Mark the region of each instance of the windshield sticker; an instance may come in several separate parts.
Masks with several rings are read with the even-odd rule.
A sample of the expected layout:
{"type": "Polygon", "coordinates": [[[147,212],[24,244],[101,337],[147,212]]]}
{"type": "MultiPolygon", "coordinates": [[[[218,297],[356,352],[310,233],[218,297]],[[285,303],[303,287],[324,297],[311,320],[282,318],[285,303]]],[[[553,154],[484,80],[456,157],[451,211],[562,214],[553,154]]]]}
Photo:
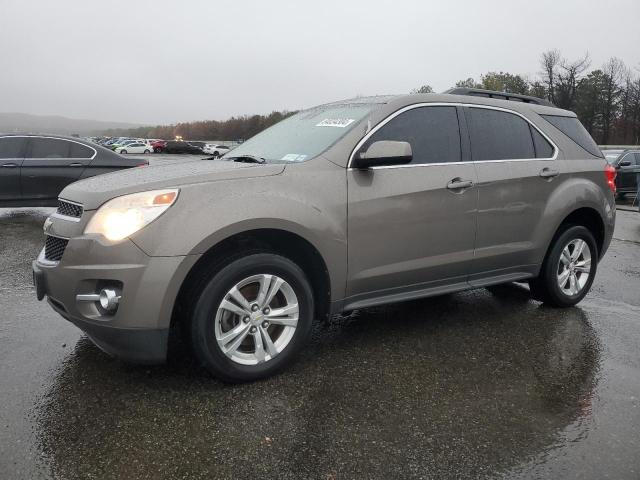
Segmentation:
{"type": "Polygon", "coordinates": [[[281,158],[283,161],[296,162],[300,162],[306,159],[307,155],[303,154],[287,154],[281,158]]]}
{"type": "Polygon", "coordinates": [[[333,118],[331,119],[324,119],[319,123],[315,125],[318,127],[331,127],[344,128],[346,127],[355,121],[355,119],[347,118],[333,118]]]}

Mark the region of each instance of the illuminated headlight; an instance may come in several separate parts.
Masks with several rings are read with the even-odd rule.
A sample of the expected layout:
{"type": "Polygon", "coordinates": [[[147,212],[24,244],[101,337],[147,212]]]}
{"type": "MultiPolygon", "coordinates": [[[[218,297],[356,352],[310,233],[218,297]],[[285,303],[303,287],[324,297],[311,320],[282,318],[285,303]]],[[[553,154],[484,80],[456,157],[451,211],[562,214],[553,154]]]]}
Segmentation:
{"type": "Polygon", "coordinates": [[[119,241],[138,231],[153,221],[169,208],[177,200],[179,189],[165,189],[131,194],[117,197],[103,204],[91,219],[85,229],[84,234],[100,234],[112,241],[119,241]]]}

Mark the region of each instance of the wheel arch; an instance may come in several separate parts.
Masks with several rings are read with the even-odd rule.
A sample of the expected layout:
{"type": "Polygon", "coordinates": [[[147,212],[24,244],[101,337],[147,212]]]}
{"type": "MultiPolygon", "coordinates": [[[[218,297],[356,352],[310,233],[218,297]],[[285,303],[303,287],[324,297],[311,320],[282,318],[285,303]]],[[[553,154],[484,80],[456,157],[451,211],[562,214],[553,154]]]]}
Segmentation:
{"type": "Polygon", "coordinates": [[[308,277],[314,291],[315,309],[315,319],[324,319],[329,313],[331,298],[331,280],[325,260],[318,249],[308,240],[299,234],[291,231],[279,228],[256,228],[232,234],[209,247],[189,270],[181,284],[173,306],[171,318],[171,325],[174,329],[188,321],[197,293],[208,277],[208,272],[219,269],[242,255],[250,252],[267,251],[284,256],[300,266],[308,277]]]}

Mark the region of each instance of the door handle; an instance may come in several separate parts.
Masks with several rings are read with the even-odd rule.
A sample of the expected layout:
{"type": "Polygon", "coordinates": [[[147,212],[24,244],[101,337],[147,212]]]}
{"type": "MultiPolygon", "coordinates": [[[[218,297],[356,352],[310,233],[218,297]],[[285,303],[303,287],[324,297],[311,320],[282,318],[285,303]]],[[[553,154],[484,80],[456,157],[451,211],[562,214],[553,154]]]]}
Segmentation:
{"type": "Polygon", "coordinates": [[[77,163],[72,163],[67,166],[74,167],[80,167],[84,165],[81,163],[79,163],[75,162],[77,163]]]}
{"type": "Polygon", "coordinates": [[[473,186],[473,182],[468,180],[463,180],[459,178],[456,178],[452,180],[447,184],[447,189],[454,190],[458,190],[465,189],[469,188],[473,186]]]}
{"type": "Polygon", "coordinates": [[[560,172],[556,170],[545,167],[539,172],[539,176],[543,178],[553,178],[559,175],[560,172]]]}
{"type": "Polygon", "coordinates": [[[5,163],[7,164],[2,164],[2,167],[9,168],[15,168],[19,166],[15,163],[5,163]]]}

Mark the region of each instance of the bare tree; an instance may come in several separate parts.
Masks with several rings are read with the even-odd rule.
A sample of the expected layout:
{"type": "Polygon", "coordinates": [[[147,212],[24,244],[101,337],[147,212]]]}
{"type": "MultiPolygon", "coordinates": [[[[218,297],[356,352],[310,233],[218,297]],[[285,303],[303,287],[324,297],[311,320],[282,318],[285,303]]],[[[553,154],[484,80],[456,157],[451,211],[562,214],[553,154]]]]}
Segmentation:
{"type": "Polygon", "coordinates": [[[553,103],[555,103],[555,88],[558,68],[561,62],[561,54],[559,50],[555,49],[542,53],[540,62],[543,70],[542,73],[542,83],[546,86],[547,98],[553,103]]]}
{"type": "Polygon", "coordinates": [[[554,96],[556,105],[562,108],[571,109],[575,108],[578,83],[582,76],[589,68],[591,61],[588,52],[582,57],[573,61],[569,61],[565,59],[561,59],[559,66],[559,71],[556,77],[556,82],[554,96]]]}
{"type": "Polygon", "coordinates": [[[620,95],[622,90],[620,86],[626,67],[620,59],[613,57],[602,67],[604,78],[602,93],[602,144],[608,144],[611,134],[612,126],[617,116],[620,104],[620,95]]]}

